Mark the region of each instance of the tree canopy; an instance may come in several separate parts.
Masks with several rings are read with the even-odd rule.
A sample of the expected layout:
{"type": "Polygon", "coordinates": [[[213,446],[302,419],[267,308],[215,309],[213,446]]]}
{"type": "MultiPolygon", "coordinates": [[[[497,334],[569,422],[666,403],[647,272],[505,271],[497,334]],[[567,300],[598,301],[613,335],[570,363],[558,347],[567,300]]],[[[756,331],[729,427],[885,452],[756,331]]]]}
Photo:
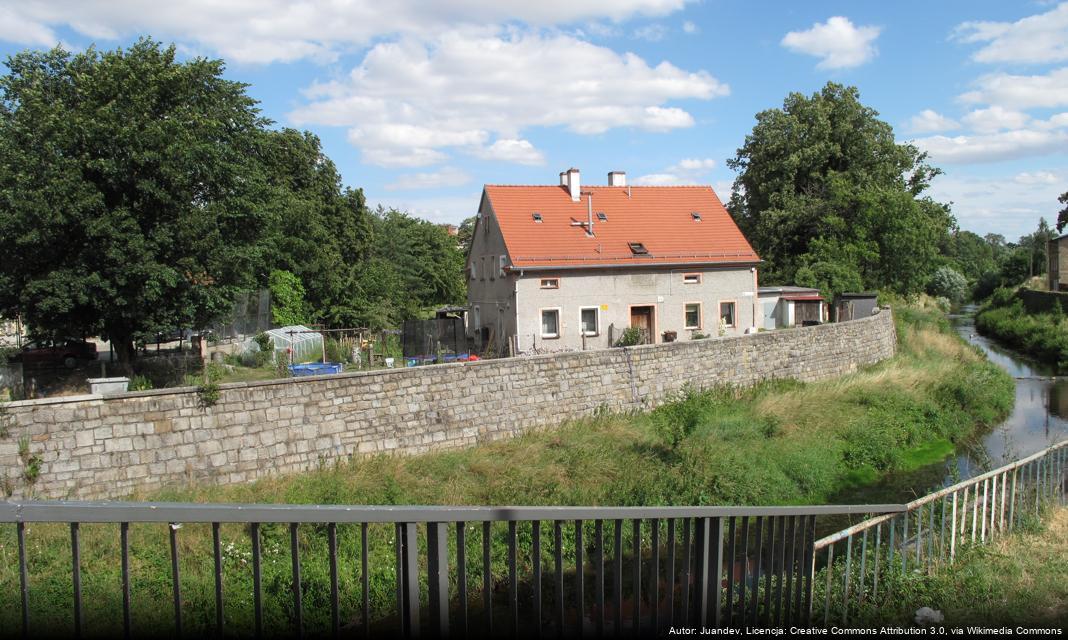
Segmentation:
{"type": "Polygon", "coordinates": [[[339,173],[313,134],[291,129],[273,130],[241,83],[223,79],[224,62],[200,58],[178,61],[175,48],[144,38],[127,50],[22,52],[7,59],[8,73],[0,78],[0,255],[0,315],[21,314],[37,334],[101,335],[111,340],[120,361],[130,360],[137,337],[179,327],[201,329],[229,313],[239,292],[270,287],[276,299],[275,321],[319,323],[330,327],[388,327],[438,304],[459,302],[464,298],[463,257],[454,238],[437,225],[391,210],[369,211],[362,190],[343,187],[339,173]]]}
{"type": "Polygon", "coordinates": [[[266,178],[257,161],[260,132],[265,123],[244,84],[222,79],[223,62],[198,58],[182,63],[175,60],[175,49],[144,38],[127,50],[70,52],[57,48],[47,52],[22,52],[7,59],[8,73],[0,78],[0,236],[6,239],[0,256],[0,314],[22,313],[34,327],[83,335],[102,333],[112,340],[120,359],[129,359],[135,333],[162,327],[199,326],[229,307],[237,290],[252,284],[255,265],[261,261],[260,242],[267,218],[264,205],[266,178]]]}
{"type": "Polygon", "coordinates": [[[738,172],[728,209],[766,263],[762,276],[765,282],[816,286],[829,295],[848,289],[886,289],[901,293],[922,291],[941,262],[940,248],[956,225],[948,207],[923,195],[938,170],[926,163],[926,155],[911,145],[896,143],[891,126],[878,119],[878,112],[861,104],[858,89],[829,82],[822,90],[810,96],[792,92],[781,107],[757,113],[755,127],[727,165],[738,172]]]}

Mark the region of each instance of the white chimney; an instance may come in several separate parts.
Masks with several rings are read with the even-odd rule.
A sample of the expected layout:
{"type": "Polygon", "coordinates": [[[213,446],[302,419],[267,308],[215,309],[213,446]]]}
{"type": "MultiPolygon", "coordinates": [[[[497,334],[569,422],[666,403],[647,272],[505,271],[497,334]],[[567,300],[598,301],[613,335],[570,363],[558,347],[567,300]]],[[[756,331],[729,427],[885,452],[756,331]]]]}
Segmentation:
{"type": "Polygon", "coordinates": [[[626,176],[625,172],[619,171],[613,171],[608,173],[608,186],[622,187],[626,186],[626,176]]]}
{"type": "Polygon", "coordinates": [[[560,172],[559,176],[560,178],[560,186],[562,186],[566,187],[568,185],[567,178],[567,173],[566,171],[564,172],[560,172]]]}
{"type": "Polygon", "coordinates": [[[580,202],[580,171],[576,168],[571,168],[566,171],[567,184],[571,199],[574,202],[580,202]]]}

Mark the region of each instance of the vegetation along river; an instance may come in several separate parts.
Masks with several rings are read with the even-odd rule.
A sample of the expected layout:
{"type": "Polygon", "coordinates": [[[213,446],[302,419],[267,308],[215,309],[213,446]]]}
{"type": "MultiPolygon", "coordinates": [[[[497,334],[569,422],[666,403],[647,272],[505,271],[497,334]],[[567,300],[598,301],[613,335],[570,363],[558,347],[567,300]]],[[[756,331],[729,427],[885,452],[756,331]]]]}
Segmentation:
{"type": "Polygon", "coordinates": [[[1068,437],[1068,377],[1056,378],[1051,367],[1034,361],[979,334],[974,325],[975,307],[970,305],[949,317],[955,328],[966,341],[982,350],[989,359],[1014,377],[1016,384],[1015,404],[1012,413],[997,427],[958,444],[955,454],[944,461],[905,473],[892,473],[873,485],[847,490],[832,498],[829,503],[848,504],[902,503],[940,488],[980,474],[1038,451],[1068,437]]]}

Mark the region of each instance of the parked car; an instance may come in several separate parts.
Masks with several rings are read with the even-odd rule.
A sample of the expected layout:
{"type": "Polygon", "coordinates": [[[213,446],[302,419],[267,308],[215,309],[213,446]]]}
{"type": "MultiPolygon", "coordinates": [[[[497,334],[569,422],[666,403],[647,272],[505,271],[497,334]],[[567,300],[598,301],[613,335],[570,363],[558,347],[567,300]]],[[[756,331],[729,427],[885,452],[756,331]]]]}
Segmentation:
{"type": "Polygon", "coordinates": [[[75,338],[58,338],[56,339],[37,339],[26,344],[10,359],[20,362],[26,367],[38,367],[63,365],[68,368],[75,368],[79,362],[97,359],[97,348],[94,343],[75,338]]]}

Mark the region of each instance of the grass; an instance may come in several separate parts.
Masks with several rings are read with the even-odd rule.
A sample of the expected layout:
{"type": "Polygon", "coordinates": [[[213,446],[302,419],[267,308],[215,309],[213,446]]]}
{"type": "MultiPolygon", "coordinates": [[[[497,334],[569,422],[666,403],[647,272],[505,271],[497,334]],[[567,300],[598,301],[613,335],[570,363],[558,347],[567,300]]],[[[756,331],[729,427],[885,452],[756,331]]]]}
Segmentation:
{"type": "MultiPolygon", "coordinates": [[[[851,483],[873,482],[882,474],[938,459],[951,451],[952,443],[1000,420],[1012,406],[1013,380],[957,337],[940,313],[901,308],[895,311],[900,349],[894,358],[851,375],[820,383],[770,382],[751,389],[688,389],[655,411],[639,414],[605,414],[567,423],[558,428],[464,450],[405,457],[378,456],[329,465],[315,472],[236,486],[187,485],[133,498],[167,501],[362,504],[632,505],[775,504],[819,503],[851,483]]],[[[63,526],[33,525],[28,530],[32,609],[36,619],[69,631],[71,593],[69,531],[63,526]]],[[[144,632],[170,628],[170,562],[165,526],[133,525],[132,532],[135,616],[144,632]]],[[[116,525],[84,525],[82,559],[88,628],[109,633],[120,622],[116,525]]],[[[210,527],[186,524],[178,535],[187,630],[208,628],[214,616],[210,527]]],[[[289,629],[292,622],[287,528],[264,524],[264,595],[268,629],[289,629]]],[[[228,624],[249,628],[251,617],[251,574],[248,530],[240,526],[223,526],[228,624]]],[[[328,590],[324,527],[309,525],[301,528],[302,582],[310,630],[327,629],[328,590]]],[[[389,525],[369,528],[372,611],[386,612],[394,605],[394,529],[389,525]]],[[[341,526],[339,532],[343,621],[358,619],[357,527],[341,526]]],[[[0,531],[0,592],[10,602],[18,602],[13,530],[0,531]]],[[[504,531],[500,526],[492,532],[493,574],[499,586],[507,574],[504,531]]],[[[469,532],[468,569],[474,594],[481,571],[481,532],[469,532]]],[[[17,628],[18,607],[0,608],[0,628],[17,628]]],[[[521,570],[529,574],[531,558],[520,557],[521,570]]],[[[520,541],[529,544],[529,528],[523,527],[520,541]]],[[[542,540],[552,539],[548,524],[542,540]]]]}
{"type": "Polygon", "coordinates": [[[992,544],[965,547],[953,565],[930,574],[913,571],[906,575],[890,572],[883,590],[889,589],[893,595],[870,602],[854,613],[850,620],[859,624],[890,624],[910,626],[918,608],[927,607],[943,613],[945,627],[963,627],[970,625],[994,627],[1009,626],[1063,628],[1068,621],[1068,531],[1068,508],[1046,512],[1046,524],[1042,527],[1034,519],[1021,531],[997,540],[992,544]]]}

